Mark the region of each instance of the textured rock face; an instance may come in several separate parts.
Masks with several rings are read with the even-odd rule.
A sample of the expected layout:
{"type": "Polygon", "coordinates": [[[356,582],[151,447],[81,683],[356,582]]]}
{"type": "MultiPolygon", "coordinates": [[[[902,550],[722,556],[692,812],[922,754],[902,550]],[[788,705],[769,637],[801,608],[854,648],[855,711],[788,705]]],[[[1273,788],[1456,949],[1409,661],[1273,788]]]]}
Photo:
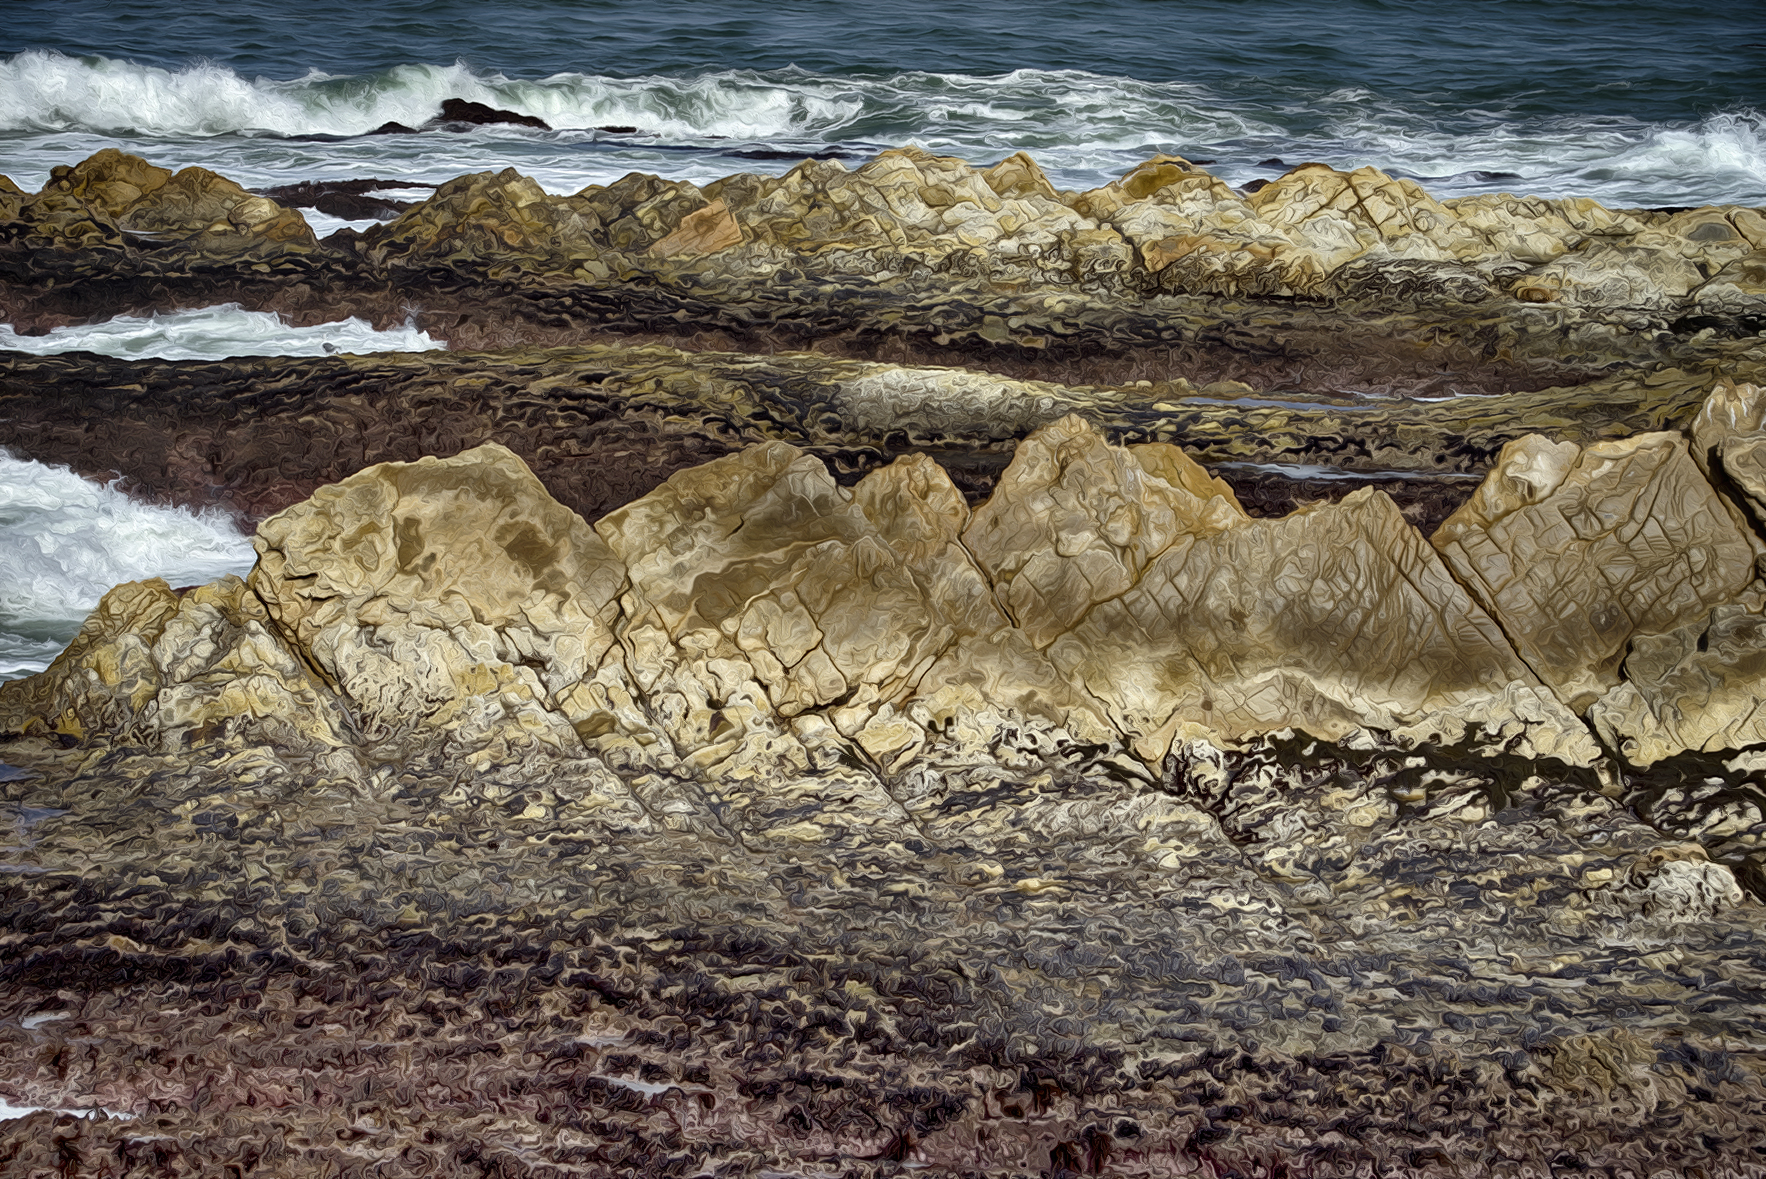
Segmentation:
{"type": "MultiPolygon", "coordinates": [[[[527,743],[570,754],[586,746],[620,758],[724,775],[802,759],[806,715],[890,762],[911,757],[942,724],[988,716],[976,734],[1009,717],[1131,750],[1156,767],[1175,733],[1232,739],[1295,727],[1335,740],[1368,726],[1458,742],[1469,725],[1574,763],[1596,755],[1579,723],[1546,695],[1489,620],[1383,494],[1359,491],[1340,504],[1273,521],[1248,519],[1226,489],[1172,445],[1113,448],[1083,420],[1069,416],[1027,438],[993,496],[973,517],[943,469],[923,458],[904,458],[844,490],[821,461],[781,442],[760,446],[679,474],[591,529],[550,497],[517,457],[494,444],[449,459],[374,466],[262,524],[250,589],[298,657],[324,677],[369,744],[441,740],[490,762],[527,743]]],[[[39,723],[68,732],[116,727],[102,710],[133,691],[114,675],[95,704],[77,693],[56,712],[38,704],[39,723]]],[[[8,688],[9,698],[53,699],[64,678],[8,688]]],[[[106,610],[147,618],[124,597],[106,610]]]]}
{"type": "Polygon", "coordinates": [[[235,577],[177,595],[161,580],[125,584],[110,591],[67,650],[41,675],[6,685],[0,696],[0,732],[57,733],[76,738],[99,737],[170,751],[205,742],[267,742],[296,751],[322,751],[348,744],[355,738],[345,712],[278,635],[261,601],[235,577]]]}
{"type": "Polygon", "coordinates": [[[575,746],[572,710],[557,708],[561,695],[590,673],[612,645],[610,603],[624,582],[624,569],[582,519],[555,503],[516,455],[491,444],[459,457],[374,467],[263,523],[255,539],[261,556],[250,585],[296,648],[345,697],[372,740],[417,728],[446,734],[470,748],[510,741],[575,746]]]}
{"type": "Polygon", "coordinates": [[[1680,435],[1654,434],[1581,448],[1535,436],[1510,443],[1476,494],[1441,526],[1432,541],[1453,570],[1497,620],[1528,664],[1568,705],[1582,712],[1619,680],[1618,668],[1633,635],[1667,632],[1736,597],[1754,578],[1758,542],[1703,477],[1680,435]]]}
{"type": "Polygon", "coordinates": [[[583,342],[591,333],[714,332],[789,346],[822,339],[877,356],[895,344],[992,356],[1127,357],[1172,373],[1172,349],[1277,357],[1341,388],[1441,382],[1483,386],[1521,374],[1538,384],[1611,361],[1659,356],[1665,342],[1699,353],[1707,342],[1689,327],[1694,318],[1727,336],[1749,336],[1766,307],[1758,282],[1766,221],[1755,209],[1709,208],[1676,214],[1609,211],[1589,201],[1479,197],[1437,202],[1410,180],[1308,164],[1247,196],[1181,158],[1155,157],[1112,184],[1084,193],[1060,191],[1022,154],[985,169],[910,148],[888,151],[853,171],[836,161],[808,161],[781,177],[736,174],[703,187],[640,174],[559,197],[512,171],[461,176],[389,223],[315,242],[297,213],[195,168],[176,175],[110,150],[57,174],[41,194],[0,196],[0,310],[14,324],[49,326],[101,312],[232,300],[312,317],[348,308],[393,321],[416,299],[427,329],[466,342],[583,342]]]}
{"type": "Polygon", "coordinates": [[[77,166],[56,168],[42,192],[20,202],[11,213],[14,227],[24,232],[12,242],[54,248],[121,248],[123,234],[137,234],[198,254],[228,257],[268,255],[290,250],[298,252],[316,247],[316,240],[298,212],[246,191],[238,185],[201,168],[187,168],[175,174],[113,149],[105,149],[77,166]]]}

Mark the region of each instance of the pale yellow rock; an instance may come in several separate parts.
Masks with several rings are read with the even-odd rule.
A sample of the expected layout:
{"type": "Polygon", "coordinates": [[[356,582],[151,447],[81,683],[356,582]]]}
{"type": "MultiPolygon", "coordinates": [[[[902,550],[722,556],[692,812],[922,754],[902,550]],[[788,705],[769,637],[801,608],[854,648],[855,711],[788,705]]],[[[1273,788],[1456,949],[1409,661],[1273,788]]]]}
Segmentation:
{"type": "Polygon", "coordinates": [[[228,577],[185,593],[151,651],[161,673],[161,687],[147,715],[163,747],[177,748],[224,733],[293,749],[339,747],[349,743],[346,726],[334,696],[284,644],[262,603],[238,577],[228,577]]]}
{"type": "Polygon", "coordinates": [[[1708,476],[1721,466],[1720,450],[1731,440],[1742,440],[1766,430],[1766,389],[1752,384],[1725,381],[1715,385],[1688,429],[1692,457],[1708,476]]]}
{"type": "Polygon", "coordinates": [[[1567,255],[1530,272],[1516,283],[1517,297],[1525,298],[1523,289],[1550,291],[1553,297],[1526,301],[1554,301],[1585,307],[1631,307],[1663,311],[1682,303],[1688,295],[1706,281],[1696,259],[1679,249],[1628,244],[1597,244],[1567,255]]]}
{"type": "Polygon", "coordinates": [[[1706,617],[1670,632],[1634,638],[1624,664],[1625,679],[1594,704],[1588,716],[1604,738],[1634,765],[1645,766],[1688,750],[1710,752],[1766,743],[1766,620],[1758,602],[1719,605],[1706,617]]]}
{"type": "Polygon", "coordinates": [[[1759,315],[1766,311],[1766,248],[1757,248],[1753,251],[1734,259],[1717,271],[1695,294],[1695,303],[1704,310],[1715,313],[1759,315]]]}
{"type": "Polygon", "coordinates": [[[1034,433],[1019,444],[991,499],[978,512],[964,535],[964,544],[991,580],[1003,608],[1039,649],[1076,624],[1096,603],[1127,593],[1152,561],[1181,534],[1207,533],[1235,526],[1247,519],[1231,492],[1172,445],[1126,449],[1109,446],[1096,429],[1077,416],[1069,416],[1034,433]]]}
{"type": "MultiPolygon", "coordinates": [[[[1469,722],[1495,727],[1516,720],[1504,704],[1511,687],[1534,688],[1538,683],[1485,612],[1471,599],[1383,492],[1363,488],[1339,503],[1285,517],[1187,533],[1156,558],[1133,589],[1099,606],[1049,647],[1048,656],[1061,673],[1105,703],[1110,719],[1148,760],[1156,760],[1179,731],[1235,738],[1292,727],[1335,740],[1361,728],[1392,729],[1433,712],[1460,716],[1459,740],[1469,722]]],[[[1557,734],[1579,731],[1575,718],[1556,707],[1537,714],[1557,734]]]]}
{"type": "Polygon", "coordinates": [[[1058,200],[1057,193],[1038,164],[1025,152],[1019,152],[982,171],[982,177],[996,194],[1002,198],[1040,196],[1051,201],[1058,200]]]}
{"type": "Polygon", "coordinates": [[[589,525],[554,501],[516,455],[490,443],[450,458],[373,466],[260,524],[255,543],[260,559],[249,581],[292,646],[346,696],[370,739],[444,728],[459,742],[538,743],[567,751],[577,746],[572,724],[589,719],[558,710],[577,683],[591,676],[613,645],[614,601],[625,580],[623,567],[589,525]]]}
{"type": "Polygon", "coordinates": [[[1582,712],[1619,682],[1618,666],[1633,636],[1667,631],[1705,615],[1712,606],[1734,599],[1753,580],[1756,542],[1700,473],[1680,434],[1653,433],[1581,449],[1532,435],[1508,444],[1477,493],[1440,527],[1432,540],[1456,575],[1497,620],[1533,671],[1571,707],[1582,712]]]}

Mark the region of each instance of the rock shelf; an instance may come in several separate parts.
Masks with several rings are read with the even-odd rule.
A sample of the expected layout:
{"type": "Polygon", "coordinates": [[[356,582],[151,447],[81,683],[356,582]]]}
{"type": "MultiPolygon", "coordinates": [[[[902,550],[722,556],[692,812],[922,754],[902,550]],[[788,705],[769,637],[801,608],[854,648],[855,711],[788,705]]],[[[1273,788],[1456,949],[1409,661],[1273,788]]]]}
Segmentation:
{"type": "Polygon", "coordinates": [[[26,326],[225,298],[305,316],[420,310],[420,325],[487,352],[173,363],[14,356],[0,374],[0,445],[169,501],[224,506],[257,525],[252,573],[196,587],[116,586],[46,673],[0,686],[0,946],[0,1099],[43,1111],[0,1126],[0,1158],[20,1173],[760,1175],[1755,1175],[1766,1162],[1766,580],[1766,381],[1758,210],[1611,211],[1585,201],[1432,198],[1411,183],[1308,164],[1248,195],[1170,157],[1087,194],[1057,192],[1023,155],[984,170],[910,150],[699,187],[642,177],[560,198],[511,173],[460,178],[371,231],[315,240],[297,213],[210,176],[103,153],[26,195],[0,183],[0,310],[26,326]]]}

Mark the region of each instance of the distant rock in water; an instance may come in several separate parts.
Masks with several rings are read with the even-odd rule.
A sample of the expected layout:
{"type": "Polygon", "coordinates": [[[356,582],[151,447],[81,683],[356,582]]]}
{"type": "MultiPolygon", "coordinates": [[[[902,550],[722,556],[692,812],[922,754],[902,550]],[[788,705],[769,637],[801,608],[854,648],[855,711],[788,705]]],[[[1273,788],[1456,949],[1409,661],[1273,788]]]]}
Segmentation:
{"type": "Polygon", "coordinates": [[[502,124],[528,127],[543,130],[551,130],[550,126],[539,118],[510,111],[497,109],[481,103],[457,98],[450,98],[443,101],[439,119],[431,121],[426,127],[438,124],[460,123],[480,126],[502,124]]]}
{"type": "Polygon", "coordinates": [[[450,98],[443,101],[440,114],[416,128],[394,121],[386,122],[366,134],[373,135],[410,134],[439,130],[459,130],[472,126],[512,125],[551,131],[549,124],[539,118],[496,108],[478,102],[456,98],[450,98]]]}
{"type": "Polygon", "coordinates": [[[346,220],[391,219],[411,208],[414,202],[376,195],[386,189],[435,188],[433,184],[396,179],[365,178],[339,181],[310,181],[260,190],[258,194],[294,208],[312,208],[321,213],[346,220]]]}

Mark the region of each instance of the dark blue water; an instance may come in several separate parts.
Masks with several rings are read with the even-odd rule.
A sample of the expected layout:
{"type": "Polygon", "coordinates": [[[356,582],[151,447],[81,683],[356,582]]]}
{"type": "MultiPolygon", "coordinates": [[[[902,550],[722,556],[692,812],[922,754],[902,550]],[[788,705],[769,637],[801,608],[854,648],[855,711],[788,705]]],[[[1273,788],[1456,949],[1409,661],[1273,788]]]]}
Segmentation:
{"type": "Polygon", "coordinates": [[[908,141],[980,161],[1027,148],[1068,185],[1096,184],[1157,150],[1204,158],[1233,183],[1280,171],[1268,159],[1374,165],[1421,179],[1442,195],[1497,189],[1596,196],[1616,205],[1766,200],[1765,16],[1750,6],[1497,0],[1473,3],[1115,0],[1061,6],[949,0],[856,5],[817,0],[718,3],[521,0],[191,6],[147,0],[13,2],[0,22],[0,170],[37,183],[51,164],[111,142],[171,164],[203,163],[251,182],[386,172],[429,181],[470,169],[516,165],[558,191],[609,179],[633,167],[702,180],[740,168],[780,171],[794,153],[862,156],[908,141]],[[545,118],[555,132],[485,131],[439,143],[346,141],[386,121],[421,123],[449,96],[488,102],[545,118]],[[603,126],[636,126],[635,136],[599,132],[603,126]]]}

